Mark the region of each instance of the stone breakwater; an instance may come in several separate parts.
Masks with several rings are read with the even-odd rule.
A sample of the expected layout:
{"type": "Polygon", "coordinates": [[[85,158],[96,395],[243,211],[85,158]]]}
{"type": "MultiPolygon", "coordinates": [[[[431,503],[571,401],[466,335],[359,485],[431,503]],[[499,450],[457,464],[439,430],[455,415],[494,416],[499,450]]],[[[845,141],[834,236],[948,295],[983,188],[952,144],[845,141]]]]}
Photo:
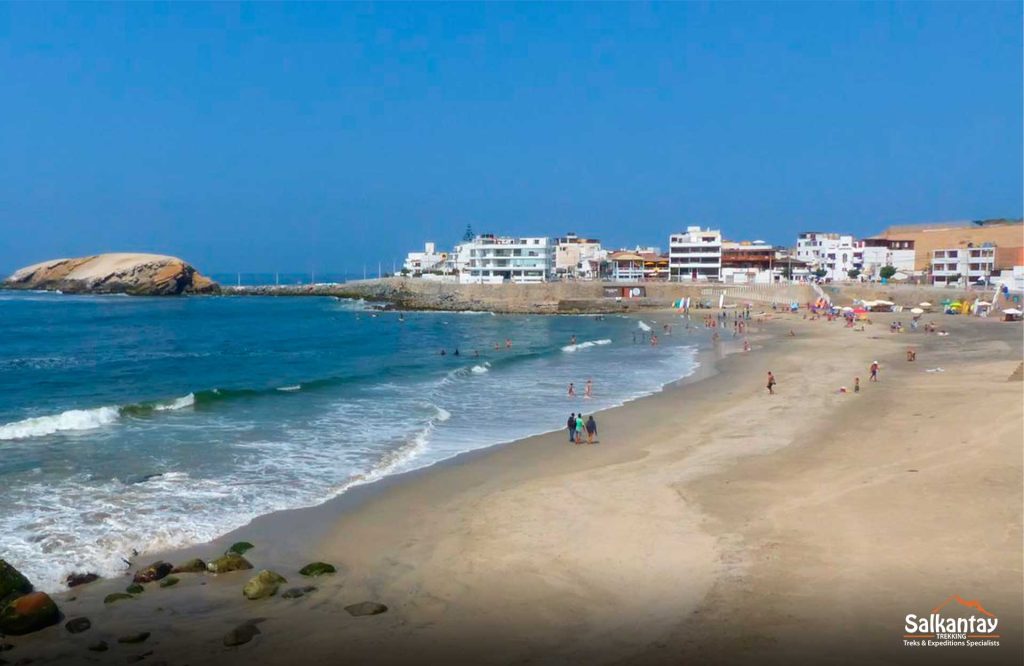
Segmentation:
{"type": "Polygon", "coordinates": [[[219,292],[219,285],[197,272],[195,268],[178,258],[161,255],[133,253],[109,253],[84,257],[49,260],[19,269],[0,284],[3,288],[12,289],[58,291],[70,293],[153,295],[206,294],[219,292]]]}
{"type": "Polygon", "coordinates": [[[273,296],[331,296],[341,298],[360,299],[390,308],[407,310],[486,311],[501,313],[567,314],[632,312],[645,309],[669,307],[675,299],[686,297],[701,298],[701,287],[662,283],[642,284],[647,296],[636,298],[618,298],[605,296],[604,287],[624,288],[625,284],[590,282],[560,282],[537,284],[516,284],[484,285],[431,282],[412,278],[386,278],[337,284],[286,286],[224,287],[221,291],[226,294],[273,296]]]}

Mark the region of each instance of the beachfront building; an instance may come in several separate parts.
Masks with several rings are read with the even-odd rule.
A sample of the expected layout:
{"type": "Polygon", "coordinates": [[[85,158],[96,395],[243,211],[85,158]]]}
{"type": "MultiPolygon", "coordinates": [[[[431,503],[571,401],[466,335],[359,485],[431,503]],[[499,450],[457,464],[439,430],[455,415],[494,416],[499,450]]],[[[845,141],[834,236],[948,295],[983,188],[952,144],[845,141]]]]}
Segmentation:
{"type": "Polygon", "coordinates": [[[863,252],[855,243],[851,235],[813,231],[798,233],[796,252],[796,258],[808,264],[813,271],[824,271],[822,278],[833,281],[848,280],[850,270],[861,268],[863,252]]]}
{"type": "MultiPolygon", "coordinates": [[[[1021,248],[1024,237],[1024,220],[1007,218],[968,221],[940,222],[892,226],[876,236],[887,239],[909,240],[914,242],[915,256],[914,270],[921,273],[930,269],[935,251],[944,251],[955,248],[963,249],[969,246],[980,247],[987,243],[999,248],[996,255],[1010,248],[1021,248]]],[[[997,264],[1001,263],[997,255],[997,264]]]]}
{"type": "Polygon", "coordinates": [[[413,276],[419,276],[426,272],[442,272],[448,257],[447,253],[438,253],[434,242],[426,242],[424,248],[424,252],[409,252],[403,264],[403,272],[413,276]]]}
{"type": "Polygon", "coordinates": [[[769,284],[777,278],[773,276],[774,262],[776,252],[775,248],[761,240],[736,242],[723,240],[721,248],[721,278],[723,282],[735,284],[769,284]]]}
{"type": "Polygon", "coordinates": [[[879,237],[873,237],[858,241],[856,245],[860,248],[862,255],[861,277],[865,279],[876,280],[880,279],[880,270],[886,266],[892,266],[899,273],[908,277],[915,274],[915,241],[911,239],[891,239],[879,237]]]}
{"type": "Polygon", "coordinates": [[[981,247],[951,248],[932,250],[931,271],[932,283],[936,285],[948,285],[989,283],[994,272],[996,248],[990,244],[985,244],[981,247]]]}
{"type": "Polygon", "coordinates": [[[571,232],[565,236],[556,239],[555,250],[555,276],[559,279],[592,280],[599,277],[601,263],[607,256],[607,251],[603,250],[598,239],[582,238],[571,232]]]}
{"type": "Polygon", "coordinates": [[[669,262],[670,280],[675,281],[717,281],[721,279],[722,257],[722,240],[720,230],[702,229],[698,226],[689,226],[685,233],[671,234],[669,241],[669,262]]]}
{"type": "Polygon", "coordinates": [[[458,246],[459,258],[465,257],[466,263],[460,268],[459,281],[464,283],[483,284],[499,284],[504,282],[525,283],[539,283],[554,279],[554,243],[548,237],[504,237],[491,234],[483,234],[458,246]]]}
{"type": "Polygon", "coordinates": [[[610,279],[617,282],[664,281],[669,280],[669,256],[639,249],[637,250],[622,250],[609,253],[607,259],[607,263],[610,269],[610,279]]]}

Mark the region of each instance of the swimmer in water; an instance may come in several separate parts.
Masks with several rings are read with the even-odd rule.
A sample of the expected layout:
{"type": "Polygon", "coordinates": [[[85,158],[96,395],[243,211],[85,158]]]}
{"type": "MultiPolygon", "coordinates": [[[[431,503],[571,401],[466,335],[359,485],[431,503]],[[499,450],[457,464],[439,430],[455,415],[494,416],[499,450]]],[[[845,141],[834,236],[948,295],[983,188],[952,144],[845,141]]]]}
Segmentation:
{"type": "Polygon", "coordinates": [[[454,356],[460,356],[460,352],[459,352],[458,348],[456,348],[453,353],[454,356]]]}
{"type": "Polygon", "coordinates": [[[505,346],[507,349],[512,347],[512,342],[510,339],[506,339],[505,342],[505,346]]]}
{"type": "Polygon", "coordinates": [[[448,353],[443,349],[441,351],[440,349],[439,355],[444,356],[448,353]]]}
{"type": "Polygon", "coordinates": [[[584,399],[588,399],[592,398],[592,380],[588,378],[585,384],[585,390],[584,399]]]}
{"type": "Polygon", "coordinates": [[[570,398],[574,398],[576,394],[574,385],[571,381],[568,386],[568,391],[567,391],[569,399],[570,398]]]}

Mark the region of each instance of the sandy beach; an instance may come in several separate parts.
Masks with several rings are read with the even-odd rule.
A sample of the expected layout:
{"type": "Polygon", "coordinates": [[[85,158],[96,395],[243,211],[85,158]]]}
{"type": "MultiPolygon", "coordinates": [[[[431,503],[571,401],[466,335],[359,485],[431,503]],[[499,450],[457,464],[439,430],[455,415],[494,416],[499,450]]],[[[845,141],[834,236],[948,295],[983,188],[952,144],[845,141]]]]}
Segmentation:
{"type": "MultiPolygon", "coordinates": [[[[829,322],[780,313],[753,329],[749,353],[728,333],[703,359],[699,374],[658,394],[597,415],[601,433],[595,446],[570,446],[563,431],[522,440],[353,490],[317,508],[271,514],[212,543],[173,553],[147,554],[137,562],[214,557],[238,539],[256,544],[246,555],[256,570],[221,574],[181,574],[178,585],[164,590],[152,584],[136,598],[104,606],[103,596],[123,589],[129,579],[99,581],[56,596],[65,617],[90,617],[92,629],[73,636],[61,626],[7,640],[14,648],[0,657],[12,663],[121,663],[141,656],[145,663],[187,664],[480,663],[492,664],[763,663],[1022,663],[1022,382],[1011,378],[1021,362],[1021,325],[935,315],[950,335],[890,334],[887,324],[902,315],[878,315],[863,333],[829,322]],[[927,613],[952,595],[979,602],[999,619],[999,647],[905,648],[904,616],[927,613]],[[247,601],[240,588],[264,567],[289,579],[282,587],[317,586],[300,598],[247,601]],[[224,647],[224,634],[253,619],[261,632],[243,646],[224,647]],[[339,573],[307,580],[297,570],[314,559],[333,563],[339,573]],[[388,605],[384,615],[353,617],[344,608],[366,600],[388,605]],[[143,630],[151,634],[142,644],[118,644],[117,637],[143,630]],[[868,365],[877,359],[882,381],[868,383],[868,365]],[[768,369],[778,378],[776,396],[764,390],[768,369]],[[104,653],[86,649],[102,639],[110,645],[104,653]],[[916,362],[904,360],[908,344],[919,351],[916,362]],[[854,376],[861,377],[861,392],[852,393],[854,376]]],[[[689,334],[676,323],[675,335],[709,336],[698,315],[689,334]]],[[[562,397],[567,415],[584,404],[562,397]]]]}

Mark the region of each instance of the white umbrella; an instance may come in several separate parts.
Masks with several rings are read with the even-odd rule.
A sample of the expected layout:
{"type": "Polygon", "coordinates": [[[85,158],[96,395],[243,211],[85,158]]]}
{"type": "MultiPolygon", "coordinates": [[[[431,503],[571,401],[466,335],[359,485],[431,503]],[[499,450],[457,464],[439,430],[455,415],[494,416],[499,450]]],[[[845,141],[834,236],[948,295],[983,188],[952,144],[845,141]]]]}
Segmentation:
{"type": "Polygon", "coordinates": [[[988,306],[992,305],[991,303],[984,300],[978,300],[977,302],[976,300],[976,305],[983,306],[988,306]]]}
{"type": "Polygon", "coordinates": [[[916,307],[910,310],[911,313],[916,314],[923,314],[924,310],[920,308],[916,307]]]}
{"type": "Polygon", "coordinates": [[[928,308],[932,307],[932,304],[928,302],[922,302],[918,305],[923,308],[928,308]]]}
{"type": "Polygon", "coordinates": [[[1008,309],[1004,309],[1003,312],[1004,314],[1015,315],[1013,316],[1021,315],[1022,311],[1018,309],[1014,308],[1010,308],[1008,309]]]}
{"type": "Polygon", "coordinates": [[[853,308],[849,306],[846,306],[841,308],[841,311],[847,312],[848,311],[853,311],[853,308]]]}
{"type": "Polygon", "coordinates": [[[874,304],[883,305],[894,305],[894,303],[886,300],[878,300],[874,302],[874,304]]]}

